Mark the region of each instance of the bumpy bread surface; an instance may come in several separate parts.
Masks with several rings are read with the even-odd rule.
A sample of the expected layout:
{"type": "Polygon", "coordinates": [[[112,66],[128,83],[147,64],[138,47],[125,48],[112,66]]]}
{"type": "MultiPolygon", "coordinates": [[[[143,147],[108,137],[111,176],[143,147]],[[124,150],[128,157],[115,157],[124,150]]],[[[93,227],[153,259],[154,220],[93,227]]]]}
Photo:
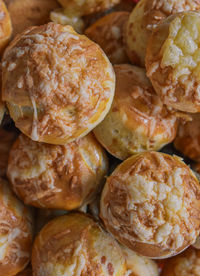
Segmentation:
{"type": "Polygon", "coordinates": [[[10,190],[6,181],[0,179],[0,276],[11,276],[16,274],[20,271],[26,266],[30,259],[32,238],[33,226],[32,216],[28,210],[14,195],[10,190]]]}
{"type": "Polygon", "coordinates": [[[74,142],[64,145],[52,145],[35,142],[21,134],[10,151],[8,166],[7,175],[16,194],[27,204],[37,207],[52,208],[69,210],[77,208],[86,203],[90,202],[96,194],[104,182],[108,167],[108,163],[106,155],[103,149],[96,140],[92,134],[88,135],[74,142]]]}
{"type": "Polygon", "coordinates": [[[13,28],[13,32],[12,34],[13,38],[16,34],[18,34],[22,32],[27,28],[31,26],[41,25],[49,22],[50,20],[50,11],[60,7],[59,3],[55,0],[36,0],[32,1],[28,0],[4,0],[11,18],[13,28]]]}
{"type": "Polygon", "coordinates": [[[129,18],[128,23],[126,27],[126,33],[125,37],[127,53],[129,57],[133,64],[136,64],[144,67],[145,63],[146,46],[151,33],[160,22],[160,21],[164,19],[170,15],[185,11],[196,10],[200,9],[200,0],[141,0],[139,2],[133,10],[129,18]]]}
{"type": "Polygon", "coordinates": [[[38,235],[34,243],[32,255],[33,276],[45,276],[66,275],[75,276],[79,275],[84,276],[120,276],[125,274],[126,266],[124,257],[119,245],[113,238],[103,231],[99,225],[91,218],[83,214],[76,213],[73,213],[54,219],[45,226],[38,235]]]}
{"type": "Polygon", "coordinates": [[[160,96],[165,104],[179,110],[188,112],[195,113],[200,111],[200,79],[199,75],[200,69],[200,49],[199,45],[200,41],[200,14],[197,12],[184,12],[169,17],[161,22],[151,35],[148,43],[146,57],[146,62],[147,74],[151,81],[156,91],[160,96]]]}
{"type": "Polygon", "coordinates": [[[113,12],[101,18],[85,30],[85,35],[98,44],[99,44],[104,51],[108,57],[112,64],[117,64],[128,63],[128,58],[125,51],[125,47],[123,39],[124,28],[129,16],[129,12],[113,12]]]}
{"type": "Polygon", "coordinates": [[[47,23],[49,24],[37,27],[31,27],[15,38],[5,51],[2,63],[2,73],[3,77],[2,94],[3,100],[6,101],[11,116],[14,120],[16,125],[19,129],[33,140],[54,144],[64,144],[86,135],[92,129],[101,122],[109,110],[113,99],[115,87],[115,75],[111,64],[106,56],[98,45],[91,41],[86,37],[78,34],[69,26],[64,26],[53,23],[47,23]]]}
{"type": "Polygon", "coordinates": [[[142,256],[129,249],[126,247],[122,246],[122,250],[125,256],[126,261],[127,271],[125,276],[159,276],[159,273],[158,266],[155,261],[152,260],[142,256]]]}
{"type": "Polygon", "coordinates": [[[5,48],[9,42],[12,32],[12,26],[10,16],[6,7],[3,0],[0,0],[0,56],[1,56],[5,48]]]}
{"type": "Polygon", "coordinates": [[[95,135],[99,141],[111,154],[120,159],[125,159],[136,153],[152,150],[158,150],[166,144],[171,142],[175,138],[177,127],[177,119],[163,104],[153,89],[153,88],[147,77],[144,69],[126,64],[121,65],[115,65],[114,68],[116,75],[116,87],[115,94],[112,106],[109,112],[105,118],[94,130],[95,135]]]}
{"type": "Polygon", "coordinates": [[[174,141],[174,147],[184,155],[195,161],[200,162],[200,114],[196,114],[190,115],[192,120],[193,121],[184,122],[180,122],[175,140],[174,141]]]}
{"type": "Polygon", "coordinates": [[[149,257],[157,258],[168,257],[179,253],[195,241],[198,235],[200,227],[200,186],[198,181],[192,171],[178,157],[156,152],[148,152],[133,156],[122,163],[112,174],[107,180],[102,194],[101,201],[100,215],[103,220],[106,227],[121,243],[140,254],[149,257]]]}
{"type": "Polygon", "coordinates": [[[164,268],[161,274],[161,276],[199,276],[200,274],[200,250],[197,250],[191,247],[185,251],[181,254],[166,261],[164,268]]]}
{"type": "Polygon", "coordinates": [[[72,1],[66,0],[58,0],[63,7],[69,12],[67,13],[72,15],[73,16],[75,14],[81,16],[83,16],[98,12],[107,10],[120,2],[120,0],[84,0],[86,1],[78,0],[70,0],[72,1]]]}

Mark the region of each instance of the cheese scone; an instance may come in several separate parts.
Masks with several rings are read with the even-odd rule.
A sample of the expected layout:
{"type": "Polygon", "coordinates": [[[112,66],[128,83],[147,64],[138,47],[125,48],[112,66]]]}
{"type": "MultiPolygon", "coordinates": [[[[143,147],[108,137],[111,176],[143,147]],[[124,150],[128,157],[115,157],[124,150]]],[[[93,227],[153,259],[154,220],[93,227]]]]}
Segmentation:
{"type": "Polygon", "coordinates": [[[200,34],[200,13],[192,11],[188,12],[185,12],[173,15],[164,20],[156,27],[151,35],[147,45],[146,60],[147,75],[150,79],[156,92],[161,98],[165,104],[181,111],[195,113],[200,112],[200,34]]]}
{"type": "Polygon", "coordinates": [[[13,37],[17,34],[19,34],[25,30],[27,28],[31,26],[41,25],[49,22],[50,20],[50,11],[60,7],[59,3],[55,0],[33,0],[35,1],[29,0],[4,0],[11,18],[13,29],[13,37]]]}
{"type": "Polygon", "coordinates": [[[174,141],[174,145],[176,149],[182,153],[184,155],[195,161],[200,162],[200,114],[196,114],[190,115],[192,120],[187,122],[180,122],[179,125],[176,137],[174,141]]]}
{"type": "Polygon", "coordinates": [[[175,138],[177,127],[177,119],[175,115],[165,107],[155,92],[150,82],[146,76],[145,69],[126,64],[116,65],[114,67],[116,75],[116,87],[115,94],[112,106],[109,112],[105,118],[94,130],[95,136],[99,141],[107,150],[109,152],[116,157],[123,160],[136,153],[152,150],[159,150],[165,145],[171,142],[175,138]]]}
{"type": "Polygon", "coordinates": [[[21,134],[14,144],[10,152],[8,164],[7,174],[13,189],[19,198],[26,204],[41,208],[50,208],[68,210],[76,209],[87,203],[91,202],[101,187],[104,183],[108,168],[108,162],[107,157],[103,149],[96,140],[92,133],[80,139],[65,145],[53,145],[35,142],[21,134]]]}
{"type": "Polygon", "coordinates": [[[187,165],[181,161],[178,157],[156,152],[146,152],[131,157],[118,166],[108,179],[104,187],[101,198],[100,215],[106,227],[115,237],[120,242],[141,255],[152,258],[166,258],[178,254],[194,242],[199,234],[200,228],[200,185],[196,177],[187,165]]]}
{"type": "Polygon", "coordinates": [[[102,276],[120,276],[125,275],[126,267],[125,259],[118,243],[110,236],[90,217],[79,213],[73,213],[59,217],[46,224],[36,238],[33,246],[32,259],[33,275],[38,276],[45,275],[43,276],[76,275],[91,276],[95,275],[102,276]]]}
{"type": "Polygon", "coordinates": [[[152,32],[161,21],[170,15],[185,11],[196,10],[200,9],[200,0],[140,0],[139,2],[133,10],[129,18],[126,28],[125,37],[126,47],[127,53],[132,63],[144,67],[145,63],[146,48],[148,40],[152,32]]]}
{"type": "Polygon", "coordinates": [[[85,35],[98,44],[99,44],[104,51],[108,57],[112,64],[117,64],[128,63],[128,58],[125,51],[125,47],[123,39],[124,29],[127,22],[129,16],[129,12],[123,12],[118,11],[120,12],[113,12],[103,17],[102,17],[93,24],[86,29],[85,31],[85,35]]]}
{"type": "Polygon", "coordinates": [[[28,263],[30,259],[32,238],[33,232],[33,224],[32,217],[30,212],[14,195],[9,188],[9,184],[4,180],[0,179],[0,276],[11,276],[15,275],[20,271],[24,269],[28,263]]]}
{"type": "Polygon", "coordinates": [[[2,98],[6,102],[11,116],[19,129],[33,140],[53,144],[65,144],[84,136],[103,120],[110,108],[113,99],[115,88],[115,75],[111,64],[106,56],[99,46],[84,36],[78,34],[69,26],[64,26],[53,23],[49,23],[38,27],[30,27],[20,35],[16,36],[4,53],[2,64],[2,98]]]}
{"type": "Polygon", "coordinates": [[[164,268],[161,274],[161,276],[199,276],[200,274],[200,250],[195,249],[191,247],[185,251],[181,254],[175,257],[171,258],[167,260],[166,261],[164,268]]]}
{"type": "Polygon", "coordinates": [[[9,42],[12,32],[12,26],[9,12],[8,11],[3,0],[0,0],[0,56],[2,55],[4,50],[9,42]]]}

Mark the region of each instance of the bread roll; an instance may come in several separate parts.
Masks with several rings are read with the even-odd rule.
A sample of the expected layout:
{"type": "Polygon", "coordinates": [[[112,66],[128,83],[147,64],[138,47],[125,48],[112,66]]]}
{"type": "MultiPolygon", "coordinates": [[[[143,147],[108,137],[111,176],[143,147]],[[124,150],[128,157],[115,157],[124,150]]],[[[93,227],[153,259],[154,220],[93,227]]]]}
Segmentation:
{"type": "Polygon", "coordinates": [[[91,218],[83,214],[75,213],[71,213],[57,218],[48,223],[41,231],[38,235],[34,243],[32,255],[33,276],[49,275],[47,276],[72,275],[77,275],[120,276],[125,274],[126,269],[126,265],[124,257],[119,245],[113,238],[103,231],[101,227],[91,218]]]}
{"type": "Polygon", "coordinates": [[[115,237],[120,242],[141,255],[153,258],[166,258],[178,254],[190,245],[195,242],[200,230],[200,185],[197,179],[189,167],[182,162],[180,158],[161,153],[152,152],[148,152],[132,156],[121,164],[117,168],[107,180],[101,198],[100,215],[106,227],[115,237]]]}
{"type": "Polygon", "coordinates": [[[175,138],[177,127],[177,120],[175,115],[173,115],[161,101],[153,89],[151,84],[146,76],[145,70],[141,68],[126,64],[116,65],[114,67],[116,75],[116,87],[114,100],[111,109],[105,118],[94,130],[95,135],[99,141],[111,154],[120,159],[125,159],[136,153],[152,150],[158,150],[175,138]]]}
{"type": "Polygon", "coordinates": [[[19,129],[33,140],[53,144],[65,144],[86,135],[98,124],[104,119],[110,108],[113,99],[115,87],[115,76],[112,66],[100,47],[84,36],[78,34],[69,26],[63,26],[53,23],[37,27],[32,27],[28,29],[22,34],[15,38],[6,50],[3,58],[2,67],[3,82],[2,95],[4,101],[6,101],[11,116],[19,129]]]}
{"type": "Polygon", "coordinates": [[[200,13],[191,11],[177,14],[169,17],[161,22],[153,32],[148,43],[146,55],[146,61],[147,75],[150,79],[156,92],[161,98],[165,104],[181,111],[195,113],[200,112],[200,79],[199,75],[200,61],[200,13]]]}

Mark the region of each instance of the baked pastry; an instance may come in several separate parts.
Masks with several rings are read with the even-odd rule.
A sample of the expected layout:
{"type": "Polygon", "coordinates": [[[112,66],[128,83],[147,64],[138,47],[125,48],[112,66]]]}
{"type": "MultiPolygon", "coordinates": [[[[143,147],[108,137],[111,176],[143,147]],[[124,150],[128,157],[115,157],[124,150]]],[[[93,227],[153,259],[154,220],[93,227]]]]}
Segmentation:
{"type": "Polygon", "coordinates": [[[139,2],[133,10],[129,18],[126,28],[125,39],[126,43],[126,47],[127,53],[132,63],[140,66],[144,67],[145,63],[146,46],[149,38],[152,32],[155,28],[160,22],[160,21],[164,19],[170,15],[185,11],[192,10],[196,10],[200,9],[200,0],[175,0],[171,1],[167,0],[140,0],[139,2]]]}
{"type": "Polygon", "coordinates": [[[4,101],[6,101],[11,116],[19,129],[33,140],[53,144],[65,144],[84,136],[103,120],[110,108],[113,99],[115,87],[115,77],[113,69],[108,59],[99,46],[84,36],[78,34],[69,26],[63,26],[53,23],[37,27],[32,27],[28,29],[22,34],[15,38],[6,50],[3,58],[2,67],[3,82],[2,95],[4,101]]]}
{"type": "Polygon", "coordinates": [[[117,168],[107,180],[101,198],[100,215],[106,227],[115,237],[120,242],[141,255],[153,258],[164,258],[175,255],[179,253],[191,244],[195,242],[200,230],[200,185],[197,179],[189,167],[182,162],[180,158],[162,153],[152,152],[146,152],[131,157],[118,166],[117,168]]]}
{"type": "Polygon", "coordinates": [[[42,25],[49,22],[50,20],[50,11],[60,7],[59,3],[55,0],[33,0],[35,1],[27,0],[4,0],[10,15],[13,27],[13,37],[17,34],[21,33],[22,32],[27,28],[31,26],[42,25]]]}
{"type": "Polygon", "coordinates": [[[16,133],[11,131],[7,131],[1,128],[0,129],[0,177],[5,176],[6,174],[8,162],[9,153],[13,143],[17,137],[17,135],[16,133]]]}
{"type": "Polygon", "coordinates": [[[147,77],[144,69],[126,64],[121,65],[115,65],[114,68],[116,75],[116,87],[114,100],[111,109],[105,118],[94,130],[95,135],[99,141],[111,154],[120,159],[125,159],[134,154],[150,150],[159,150],[166,144],[171,142],[175,138],[177,127],[177,120],[175,115],[165,107],[154,91],[152,86],[147,77]]]}
{"type": "Polygon", "coordinates": [[[197,250],[191,247],[185,251],[181,254],[175,257],[168,259],[161,274],[161,276],[198,276],[200,272],[200,250],[197,250]]]}
{"type": "Polygon", "coordinates": [[[158,267],[155,261],[152,260],[142,256],[129,249],[126,247],[122,246],[122,250],[125,256],[127,269],[126,276],[159,276],[159,272],[158,267]]]}
{"type": "Polygon", "coordinates": [[[8,166],[7,175],[11,183],[13,189],[18,196],[26,204],[41,208],[51,208],[67,210],[72,210],[92,201],[101,186],[104,182],[108,167],[108,161],[105,153],[103,149],[99,144],[90,132],[87,136],[68,144],[61,146],[52,145],[35,142],[21,134],[14,144],[10,152],[8,166]]]}
{"type": "Polygon", "coordinates": [[[12,26],[10,16],[6,7],[3,0],[0,0],[0,56],[1,56],[5,48],[9,42],[12,32],[12,26]]]}
{"type": "Polygon", "coordinates": [[[165,104],[181,111],[195,113],[200,112],[200,81],[199,77],[200,57],[200,49],[199,45],[200,39],[200,32],[198,28],[200,21],[200,13],[190,11],[171,16],[161,22],[151,35],[148,43],[146,55],[146,62],[147,74],[153,85],[155,90],[162,99],[165,104]]]}
{"type": "Polygon", "coordinates": [[[191,121],[185,122],[180,122],[175,140],[174,141],[174,147],[184,155],[195,161],[200,162],[200,114],[196,113],[198,114],[195,114],[191,115],[191,121]]]}
{"type": "Polygon", "coordinates": [[[16,275],[20,271],[24,269],[30,259],[31,248],[33,227],[33,223],[31,214],[27,208],[18,200],[10,190],[6,181],[0,179],[0,238],[0,276],[9,276],[16,275]]]}
{"type": "Polygon", "coordinates": [[[124,27],[127,22],[129,16],[129,12],[125,12],[121,11],[123,12],[113,12],[101,18],[94,23],[85,30],[85,35],[98,44],[99,44],[106,54],[111,62],[113,64],[128,63],[128,58],[126,54],[123,39],[124,27]]]}
{"type": "Polygon", "coordinates": [[[118,243],[110,236],[90,217],[80,213],[71,213],[57,218],[48,223],[41,231],[34,242],[32,256],[32,264],[34,276],[49,275],[47,276],[70,275],[79,275],[120,276],[125,274],[126,266],[125,259],[118,243]]]}
{"type": "Polygon", "coordinates": [[[26,269],[16,275],[17,276],[32,276],[32,269],[30,268],[26,268],[26,269]]]}

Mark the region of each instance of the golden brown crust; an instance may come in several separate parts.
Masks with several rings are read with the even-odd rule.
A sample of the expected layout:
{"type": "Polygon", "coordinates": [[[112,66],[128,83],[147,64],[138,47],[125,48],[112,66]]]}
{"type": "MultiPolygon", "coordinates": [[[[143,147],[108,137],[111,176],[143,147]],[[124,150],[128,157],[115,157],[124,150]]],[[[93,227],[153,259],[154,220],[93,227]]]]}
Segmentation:
{"type": "Polygon", "coordinates": [[[200,23],[200,15],[198,12],[190,11],[171,16],[161,22],[151,35],[148,43],[146,55],[146,62],[147,74],[151,81],[156,91],[162,99],[164,103],[178,110],[195,113],[200,111],[200,95],[199,60],[200,47],[199,49],[200,33],[197,27],[200,23]]]}
{"type": "Polygon", "coordinates": [[[74,142],[61,146],[38,143],[31,140],[24,135],[20,135],[10,151],[8,166],[7,175],[15,192],[25,203],[36,207],[62,209],[69,210],[78,208],[84,204],[91,202],[105,180],[108,167],[108,163],[106,155],[103,149],[98,143],[92,134],[88,135],[74,142]]]}
{"type": "Polygon", "coordinates": [[[161,276],[199,276],[200,274],[200,250],[197,250],[191,247],[185,251],[181,254],[175,257],[168,259],[165,264],[164,268],[161,274],[161,276]]]}
{"type": "Polygon", "coordinates": [[[31,26],[43,25],[44,24],[49,22],[50,20],[50,11],[60,7],[60,6],[56,0],[36,0],[32,1],[28,0],[4,0],[10,15],[13,27],[13,36],[22,32],[27,28],[31,26]]]}
{"type": "Polygon", "coordinates": [[[3,0],[0,0],[0,56],[1,56],[10,39],[12,32],[12,26],[10,16],[6,7],[3,0]]]}
{"type": "Polygon", "coordinates": [[[0,179],[0,276],[11,276],[16,274],[20,271],[23,270],[29,261],[30,257],[31,249],[33,226],[32,216],[28,210],[13,194],[10,190],[6,181],[0,179]]]}
{"type": "Polygon", "coordinates": [[[123,254],[117,242],[113,238],[103,231],[99,225],[91,218],[83,214],[75,213],[70,214],[54,219],[45,226],[38,235],[34,243],[32,255],[33,276],[49,275],[47,276],[64,275],[101,276],[120,276],[125,274],[126,265],[123,254]]]}
{"type": "Polygon", "coordinates": [[[190,169],[178,157],[156,152],[149,152],[133,156],[122,163],[112,174],[107,180],[101,199],[101,206],[100,215],[104,222],[107,229],[122,243],[142,255],[155,258],[159,258],[168,257],[179,253],[195,241],[200,229],[200,186],[198,181],[190,169]]]}
{"type": "Polygon", "coordinates": [[[200,162],[200,114],[194,114],[191,116],[192,120],[193,121],[184,122],[180,122],[175,140],[174,141],[174,147],[184,155],[195,161],[200,162]]]}
{"type": "Polygon", "coordinates": [[[120,159],[125,159],[136,153],[152,150],[158,150],[166,144],[171,142],[175,137],[177,128],[177,121],[176,117],[161,101],[153,89],[153,88],[147,77],[144,69],[126,64],[121,65],[115,65],[114,68],[116,75],[116,85],[115,96],[110,110],[105,118],[94,130],[95,135],[100,142],[111,154],[120,159]]]}
{"type": "Polygon", "coordinates": [[[200,9],[200,0],[175,0],[171,1],[161,0],[140,0],[139,2],[133,10],[129,18],[128,23],[126,29],[126,33],[125,37],[127,53],[132,63],[144,67],[145,63],[146,46],[151,33],[160,22],[162,20],[169,16],[169,15],[178,13],[184,11],[192,10],[196,10],[200,9]]]}
{"type": "Polygon", "coordinates": [[[19,129],[33,140],[54,144],[64,144],[86,135],[92,129],[101,122],[109,110],[113,99],[115,86],[115,77],[112,66],[100,47],[84,36],[79,35],[69,26],[63,26],[53,23],[37,27],[32,27],[28,29],[22,34],[16,37],[7,49],[4,55],[2,65],[3,81],[2,96],[8,107],[11,115],[19,129]]]}
{"type": "Polygon", "coordinates": [[[111,62],[113,64],[128,63],[128,58],[126,54],[123,39],[124,27],[127,21],[129,16],[129,12],[114,12],[102,17],[89,27],[85,30],[85,35],[98,44],[99,44],[106,54],[111,62]]]}

